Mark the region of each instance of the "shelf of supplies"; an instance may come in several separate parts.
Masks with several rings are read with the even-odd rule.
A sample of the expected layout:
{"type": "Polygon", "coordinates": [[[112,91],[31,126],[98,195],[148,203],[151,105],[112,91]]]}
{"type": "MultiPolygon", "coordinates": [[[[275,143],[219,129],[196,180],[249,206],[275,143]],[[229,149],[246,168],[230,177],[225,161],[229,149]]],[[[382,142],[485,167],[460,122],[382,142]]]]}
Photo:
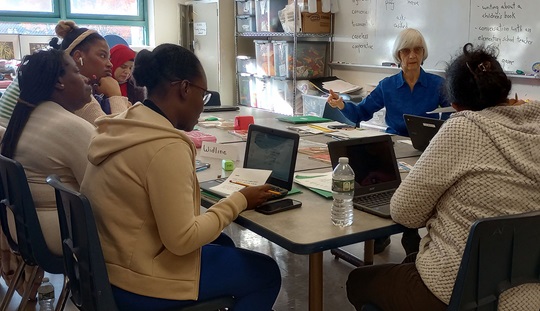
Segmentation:
{"type": "MultiPolygon", "coordinates": [[[[238,32],[236,37],[294,37],[295,35],[294,33],[276,32],[238,32]]],[[[329,41],[331,37],[331,34],[324,34],[302,33],[296,33],[296,37],[299,38],[305,38],[324,39],[329,41]]]]}

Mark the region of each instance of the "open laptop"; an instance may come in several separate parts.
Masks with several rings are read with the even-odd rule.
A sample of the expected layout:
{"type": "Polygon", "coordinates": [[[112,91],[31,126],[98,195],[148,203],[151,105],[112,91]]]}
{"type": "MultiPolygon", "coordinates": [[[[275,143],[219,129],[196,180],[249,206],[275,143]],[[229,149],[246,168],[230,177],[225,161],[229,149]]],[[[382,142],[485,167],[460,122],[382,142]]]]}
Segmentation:
{"type": "Polygon", "coordinates": [[[385,218],[390,218],[390,200],[393,194],[400,184],[401,179],[395,155],[391,135],[384,135],[328,142],[328,148],[333,168],[337,165],[339,157],[348,157],[350,165],[355,173],[355,192],[353,202],[355,208],[385,218]]]}
{"type": "MultiPolygon", "coordinates": [[[[299,141],[299,134],[291,132],[279,130],[254,124],[250,124],[248,131],[243,167],[245,168],[271,170],[272,172],[266,183],[273,185],[273,190],[279,192],[281,195],[276,195],[271,199],[277,199],[285,196],[292,188],[299,141]]],[[[200,188],[206,192],[219,197],[223,196],[211,190],[211,188],[223,182],[227,178],[220,178],[214,180],[206,181],[200,183],[200,188]]]]}
{"type": "Polygon", "coordinates": [[[423,151],[426,149],[432,139],[438,131],[444,122],[444,120],[430,118],[426,117],[404,114],[403,116],[413,147],[418,150],[423,151]]]}

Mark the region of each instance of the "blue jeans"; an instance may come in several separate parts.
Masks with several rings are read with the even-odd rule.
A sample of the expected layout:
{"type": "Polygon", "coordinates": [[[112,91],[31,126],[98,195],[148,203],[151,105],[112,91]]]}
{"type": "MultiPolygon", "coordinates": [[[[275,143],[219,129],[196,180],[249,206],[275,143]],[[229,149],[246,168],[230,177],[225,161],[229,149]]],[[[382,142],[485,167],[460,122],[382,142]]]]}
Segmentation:
{"type": "MultiPolygon", "coordinates": [[[[200,284],[199,293],[199,300],[206,300],[226,296],[235,296],[235,304],[233,310],[238,311],[251,310],[270,311],[278,295],[281,285],[281,277],[278,265],[271,257],[260,253],[234,247],[211,244],[202,247],[200,284]]],[[[163,299],[138,295],[112,286],[114,296],[119,310],[142,311],[148,311],[169,310],[190,305],[194,302],[190,300],[183,301],[163,299]]]]}

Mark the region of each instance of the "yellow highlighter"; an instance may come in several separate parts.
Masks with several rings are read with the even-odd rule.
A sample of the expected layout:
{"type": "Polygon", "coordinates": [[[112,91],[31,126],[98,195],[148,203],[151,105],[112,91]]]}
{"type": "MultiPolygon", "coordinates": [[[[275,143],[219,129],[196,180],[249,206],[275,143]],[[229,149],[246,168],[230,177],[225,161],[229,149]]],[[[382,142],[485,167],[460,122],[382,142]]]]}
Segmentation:
{"type": "Polygon", "coordinates": [[[319,130],[325,133],[335,132],[335,130],[329,129],[325,127],[317,125],[312,124],[308,124],[307,126],[314,129],[319,130]]]}

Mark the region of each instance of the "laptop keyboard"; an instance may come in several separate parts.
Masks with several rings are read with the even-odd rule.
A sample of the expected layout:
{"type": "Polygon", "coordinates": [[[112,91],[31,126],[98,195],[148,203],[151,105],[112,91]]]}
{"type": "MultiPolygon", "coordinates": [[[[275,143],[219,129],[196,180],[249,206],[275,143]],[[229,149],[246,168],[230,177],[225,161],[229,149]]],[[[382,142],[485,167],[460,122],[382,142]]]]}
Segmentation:
{"type": "Polygon", "coordinates": [[[392,196],[393,196],[394,192],[395,191],[385,191],[387,192],[383,192],[366,195],[355,197],[353,198],[353,202],[356,204],[364,206],[370,208],[376,208],[376,207],[389,204],[392,196]]]}

